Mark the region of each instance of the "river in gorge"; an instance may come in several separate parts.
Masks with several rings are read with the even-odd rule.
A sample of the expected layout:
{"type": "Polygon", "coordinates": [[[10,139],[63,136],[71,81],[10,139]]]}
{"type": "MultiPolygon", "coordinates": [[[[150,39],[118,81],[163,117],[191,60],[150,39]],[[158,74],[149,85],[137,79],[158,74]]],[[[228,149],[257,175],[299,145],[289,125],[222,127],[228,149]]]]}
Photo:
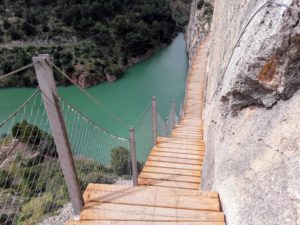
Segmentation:
{"type": "MultiPolygon", "coordinates": [[[[170,109],[172,100],[175,100],[177,113],[179,112],[180,104],[183,101],[185,88],[185,83],[188,70],[188,59],[184,34],[180,33],[169,46],[162,49],[149,58],[133,66],[127,70],[122,78],[112,83],[107,82],[102,84],[96,85],[85,90],[98,99],[106,109],[114,114],[128,125],[127,127],[123,126],[109,113],[101,108],[88,98],[79,90],[75,86],[63,87],[58,88],[59,95],[69,102],[70,104],[74,106],[88,118],[100,125],[111,133],[121,137],[129,138],[128,127],[135,124],[137,119],[139,118],[151,101],[152,96],[157,96],[157,110],[163,119],[167,117],[170,109]]],[[[9,88],[7,89],[0,89],[0,121],[2,121],[19,107],[35,90],[34,88],[9,88]]],[[[0,134],[5,132],[2,127],[0,134]]]]}

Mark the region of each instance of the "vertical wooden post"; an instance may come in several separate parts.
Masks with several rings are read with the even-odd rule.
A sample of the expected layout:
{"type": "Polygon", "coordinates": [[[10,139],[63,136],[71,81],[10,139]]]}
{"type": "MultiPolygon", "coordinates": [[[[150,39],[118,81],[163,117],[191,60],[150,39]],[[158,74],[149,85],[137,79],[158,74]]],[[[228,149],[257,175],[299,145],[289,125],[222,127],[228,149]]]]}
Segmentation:
{"type": "Polygon", "coordinates": [[[182,118],[183,111],[183,107],[181,103],[180,107],[179,118],[179,124],[181,122],[182,118]]]}
{"type": "Polygon", "coordinates": [[[185,105],[183,102],[182,107],[181,118],[181,122],[182,121],[185,115],[185,105]]]}
{"type": "Polygon", "coordinates": [[[135,134],[134,128],[130,128],[130,144],[131,158],[132,172],[133,186],[138,186],[138,173],[137,168],[136,151],[135,134]]]}
{"type": "Polygon", "coordinates": [[[156,146],[157,142],[157,121],[156,106],[156,98],[154,95],[152,98],[152,127],[153,141],[153,145],[156,146]]]}
{"type": "MultiPolygon", "coordinates": [[[[75,214],[79,215],[83,208],[83,200],[78,179],[75,168],[75,166],[72,155],[70,143],[68,138],[67,131],[64,121],[62,113],[60,108],[58,96],[56,91],[56,87],[49,55],[40,55],[37,57],[33,57],[34,66],[36,73],[40,89],[42,93],[42,97],[45,107],[52,132],[56,146],[62,171],[66,182],[72,205],[74,209],[75,214]]],[[[57,190],[53,190],[54,193],[57,190]]]]}
{"type": "Polygon", "coordinates": [[[172,120],[171,124],[172,122],[172,132],[175,127],[176,121],[176,109],[175,100],[173,100],[172,103],[172,118],[171,118],[172,120]]]}
{"type": "Polygon", "coordinates": [[[169,135],[169,122],[167,117],[164,124],[165,124],[165,134],[167,138],[169,135]]]}

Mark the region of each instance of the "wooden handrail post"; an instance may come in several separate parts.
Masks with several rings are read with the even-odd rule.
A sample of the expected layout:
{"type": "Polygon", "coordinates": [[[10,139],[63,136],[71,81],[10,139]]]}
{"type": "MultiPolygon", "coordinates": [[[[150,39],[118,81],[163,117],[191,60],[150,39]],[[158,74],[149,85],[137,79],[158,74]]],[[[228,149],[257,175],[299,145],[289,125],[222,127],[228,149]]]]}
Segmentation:
{"type": "Polygon", "coordinates": [[[156,106],[156,98],[154,95],[152,98],[152,126],[153,142],[153,146],[156,146],[157,142],[157,121],[156,106]]]}
{"type": "Polygon", "coordinates": [[[180,121],[182,121],[185,115],[185,105],[183,102],[182,106],[181,119],[180,121]]]}
{"type": "Polygon", "coordinates": [[[169,129],[168,131],[169,127],[169,122],[167,117],[164,124],[165,126],[165,134],[167,138],[169,135],[169,131],[168,133],[169,129]]]}
{"type": "MultiPolygon", "coordinates": [[[[65,123],[63,117],[59,103],[59,99],[57,94],[56,87],[49,55],[40,55],[37,57],[33,57],[34,66],[38,81],[40,89],[42,93],[42,97],[47,114],[52,133],[56,146],[62,171],[66,182],[70,198],[76,215],[79,215],[83,208],[83,200],[78,179],[76,172],[70,144],[65,123]]],[[[54,192],[57,190],[53,190],[54,192]]]]}
{"type": "Polygon", "coordinates": [[[135,132],[134,128],[130,128],[130,146],[131,158],[132,172],[133,186],[138,186],[138,173],[137,168],[136,151],[136,147],[135,136],[135,132]]]}
{"type": "Polygon", "coordinates": [[[171,117],[172,121],[172,132],[174,128],[175,128],[176,120],[176,109],[175,100],[173,100],[172,103],[172,119],[171,117]]]}

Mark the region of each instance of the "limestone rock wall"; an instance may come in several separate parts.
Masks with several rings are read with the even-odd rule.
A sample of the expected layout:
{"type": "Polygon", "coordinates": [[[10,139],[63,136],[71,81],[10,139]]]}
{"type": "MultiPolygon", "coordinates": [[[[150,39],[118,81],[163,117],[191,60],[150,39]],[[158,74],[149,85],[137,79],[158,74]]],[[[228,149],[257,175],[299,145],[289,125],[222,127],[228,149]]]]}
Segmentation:
{"type": "MultiPolygon", "coordinates": [[[[299,11],[273,5],[264,5],[267,0],[215,0],[211,39],[212,37],[206,81],[206,97],[204,117],[205,127],[206,155],[202,175],[202,190],[214,190],[219,192],[228,225],[295,225],[300,224],[300,56],[300,36],[299,11]],[[241,41],[237,42],[242,32],[241,41]]],[[[296,8],[300,8],[300,0],[281,0],[280,2],[296,8]]],[[[188,46],[193,46],[193,40],[197,37],[189,38],[188,46]]],[[[189,47],[191,57],[194,47],[189,47]]],[[[190,32],[187,36],[192,36],[198,34],[190,32]]]]}
{"type": "Polygon", "coordinates": [[[209,31],[211,26],[212,16],[209,11],[209,5],[213,6],[213,1],[211,0],[201,0],[203,3],[202,7],[199,9],[197,5],[198,5],[199,0],[193,0],[191,8],[191,11],[189,23],[187,27],[186,34],[187,43],[187,47],[189,55],[190,63],[198,47],[206,35],[209,31]]]}

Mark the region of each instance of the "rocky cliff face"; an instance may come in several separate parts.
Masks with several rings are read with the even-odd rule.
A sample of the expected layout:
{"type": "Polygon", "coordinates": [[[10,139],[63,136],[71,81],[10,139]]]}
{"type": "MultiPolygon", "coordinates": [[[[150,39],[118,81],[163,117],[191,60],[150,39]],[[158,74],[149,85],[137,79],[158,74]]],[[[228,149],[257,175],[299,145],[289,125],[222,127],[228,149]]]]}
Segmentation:
{"type": "MultiPolygon", "coordinates": [[[[202,186],[203,190],[214,190],[220,193],[223,209],[226,215],[228,225],[279,225],[286,224],[293,225],[300,224],[300,90],[300,12],[282,6],[267,4],[265,0],[233,0],[229,3],[221,0],[216,0],[214,4],[214,13],[212,26],[211,45],[206,83],[206,98],[204,118],[205,124],[206,156],[203,171],[202,186]]],[[[191,20],[188,37],[188,47],[191,57],[197,45],[195,39],[201,42],[203,34],[198,37],[192,32],[193,20],[191,20]]],[[[300,0],[281,0],[280,2],[296,8],[300,8],[300,0]]]]}
{"type": "Polygon", "coordinates": [[[199,0],[194,0],[192,3],[190,16],[190,20],[186,30],[187,47],[189,55],[190,63],[192,59],[197,49],[197,48],[204,38],[209,31],[211,26],[212,17],[213,11],[213,1],[206,1],[202,0],[198,1],[199,0]]]}

